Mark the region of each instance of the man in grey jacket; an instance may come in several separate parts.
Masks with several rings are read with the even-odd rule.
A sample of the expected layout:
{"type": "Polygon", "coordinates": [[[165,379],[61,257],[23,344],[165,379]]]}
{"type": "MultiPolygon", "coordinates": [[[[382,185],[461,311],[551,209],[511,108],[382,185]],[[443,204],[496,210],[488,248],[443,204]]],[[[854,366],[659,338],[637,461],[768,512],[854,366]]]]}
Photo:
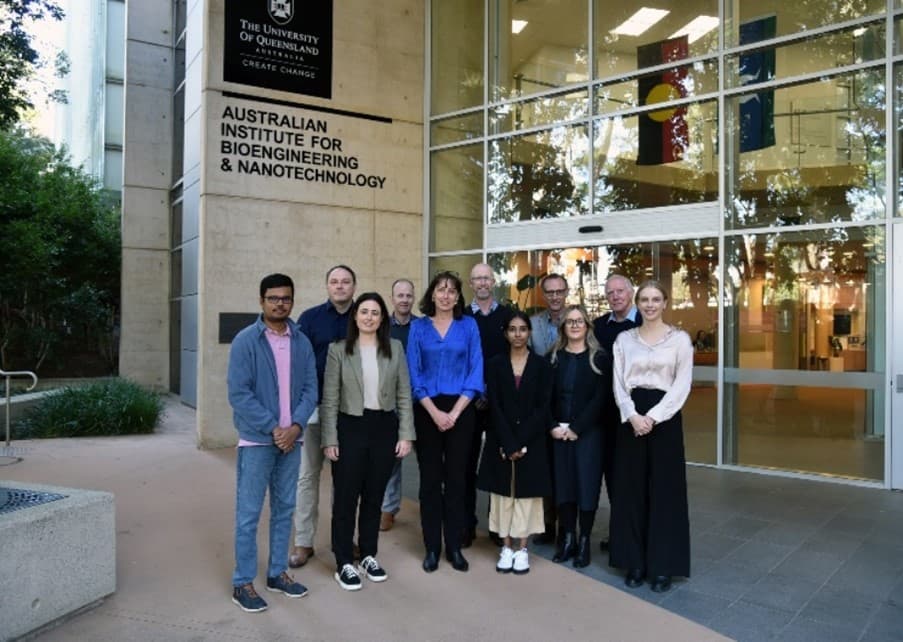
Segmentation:
{"type": "Polygon", "coordinates": [[[262,280],[260,286],[261,315],[255,323],[238,333],[231,345],[227,379],[229,402],[233,410],[233,422],[239,434],[237,464],[235,539],[235,568],[232,579],[233,591],[232,601],[246,612],[260,612],[267,608],[266,602],[256,593],[253,583],[257,570],[257,528],[266,493],[270,493],[269,554],[266,589],[294,598],[304,597],[308,590],[286,573],[286,558],[295,506],[302,434],[316,406],[318,393],[315,356],[309,340],[290,319],[294,298],[294,286],[290,277],[282,274],[271,274],[262,280]]]}

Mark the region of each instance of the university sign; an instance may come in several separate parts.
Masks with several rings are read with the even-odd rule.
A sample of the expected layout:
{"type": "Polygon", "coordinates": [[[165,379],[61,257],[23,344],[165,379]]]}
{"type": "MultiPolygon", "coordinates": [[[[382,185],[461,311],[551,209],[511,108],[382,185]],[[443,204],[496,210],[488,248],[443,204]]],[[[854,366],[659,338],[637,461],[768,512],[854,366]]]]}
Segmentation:
{"type": "Polygon", "coordinates": [[[299,7],[297,0],[225,0],[224,81],[331,99],[333,0],[318,0],[299,7]]]}

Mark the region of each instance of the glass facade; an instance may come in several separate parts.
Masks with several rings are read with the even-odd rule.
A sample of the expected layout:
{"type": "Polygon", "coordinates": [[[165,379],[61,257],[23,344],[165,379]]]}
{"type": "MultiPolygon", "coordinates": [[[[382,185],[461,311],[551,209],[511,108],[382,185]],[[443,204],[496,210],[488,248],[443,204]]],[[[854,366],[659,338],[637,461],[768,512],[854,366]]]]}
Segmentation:
{"type": "Polygon", "coordinates": [[[693,389],[685,410],[686,447],[689,461],[886,482],[888,416],[889,230],[903,192],[900,171],[903,147],[903,52],[903,4],[883,2],[696,0],[652,6],[645,2],[606,3],[599,0],[468,0],[457,5],[431,0],[429,247],[429,272],[448,268],[466,275],[474,262],[486,259],[497,271],[497,297],[526,310],[542,308],[536,278],[553,271],[567,275],[571,303],[584,303],[594,317],[607,311],[603,283],[608,274],[625,274],[635,282],[654,277],[670,287],[669,321],[689,332],[696,346],[693,389]]]}

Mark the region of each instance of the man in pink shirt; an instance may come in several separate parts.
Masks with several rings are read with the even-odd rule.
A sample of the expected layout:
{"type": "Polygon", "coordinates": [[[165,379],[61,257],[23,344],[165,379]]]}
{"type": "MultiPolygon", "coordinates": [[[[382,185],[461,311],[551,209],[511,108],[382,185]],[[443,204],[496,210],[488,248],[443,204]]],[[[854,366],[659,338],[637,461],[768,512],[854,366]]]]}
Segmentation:
{"type": "Polygon", "coordinates": [[[305,596],[308,590],[286,573],[287,552],[295,503],[303,431],[316,406],[318,393],[315,357],[310,342],[290,319],[294,298],[294,284],[289,276],[273,273],[262,280],[260,286],[261,315],[255,323],[238,333],[232,343],[227,377],[229,401],[233,411],[233,422],[239,434],[237,466],[235,541],[235,568],[232,579],[233,591],[232,601],[246,612],[261,612],[267,605],[252,586],[257,568],[257,528],[266,492],[270,492],[269,556],[266,589],[294,598],[305,596]]]}

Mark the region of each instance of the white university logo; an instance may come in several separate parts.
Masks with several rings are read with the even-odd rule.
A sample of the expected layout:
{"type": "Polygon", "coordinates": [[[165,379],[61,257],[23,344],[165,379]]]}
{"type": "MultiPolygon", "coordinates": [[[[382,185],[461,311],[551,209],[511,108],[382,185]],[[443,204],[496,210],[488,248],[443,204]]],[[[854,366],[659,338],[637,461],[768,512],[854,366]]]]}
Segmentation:
{"type": "Polygon", "coordinates": [[[291,21],[293,14],[294,0],[268,0],[268,12],[273,21],[280,25],[284,25],[291,21]]]}

